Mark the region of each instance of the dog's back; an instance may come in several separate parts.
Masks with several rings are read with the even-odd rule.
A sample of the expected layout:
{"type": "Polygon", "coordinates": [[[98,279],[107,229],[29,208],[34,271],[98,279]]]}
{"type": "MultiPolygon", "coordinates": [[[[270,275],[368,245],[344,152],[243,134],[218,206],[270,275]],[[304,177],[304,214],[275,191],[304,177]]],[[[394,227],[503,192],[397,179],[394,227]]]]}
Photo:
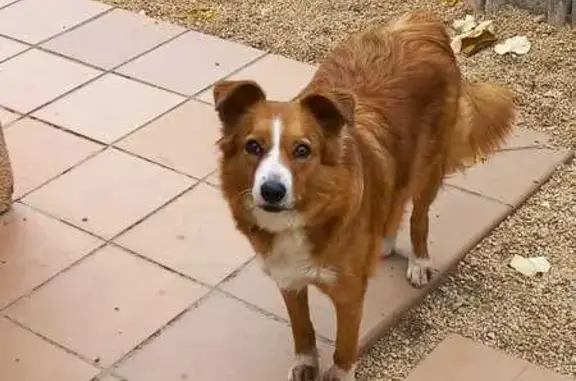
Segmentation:
{"type": "Polygon", "coordinates": [[[422,167],[439,161],[443,176],[475,161],[478,156],[488,155],[498,148],[503,139],[510,132],[513,115],[512,96],[507,90],[493,84],[469,84],[462,78],[453,52],[450,46],[450,38],[442,21],[432,14],[424,12],[412,12],[388,25],[357,33],[339,45],[321,65],[312,81],[302,94],[329,89],[341,89],[352,92],[356,98],[355,120],[359,140],[369,147],[374,147],[376,142],[390,156],[386,164],[387,168],[393,162],[397,176],[394,180],[396,189],[407,186],[419,188],[426,185],[414,183],[416,174],[425,171],[422,167]]]}

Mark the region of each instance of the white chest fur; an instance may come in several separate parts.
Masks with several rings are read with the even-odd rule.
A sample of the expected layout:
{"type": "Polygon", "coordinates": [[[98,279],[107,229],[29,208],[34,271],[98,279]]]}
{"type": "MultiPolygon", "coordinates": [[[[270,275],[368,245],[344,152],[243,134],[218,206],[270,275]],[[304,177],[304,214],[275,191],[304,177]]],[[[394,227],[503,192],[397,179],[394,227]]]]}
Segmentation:
{"type": "Polygon", "coordinates": [[[301,229],[282,231],[276,234],[271,251],[263,259],[262,265],[264,272],[270,276],[278,285],[281,289],[290,290],[297,290],[306,286],[311,283],[330,283],[336,281],[336,273],[331,269],[318,265],[312,256],[310,243],[305,234],[301,229]]]}

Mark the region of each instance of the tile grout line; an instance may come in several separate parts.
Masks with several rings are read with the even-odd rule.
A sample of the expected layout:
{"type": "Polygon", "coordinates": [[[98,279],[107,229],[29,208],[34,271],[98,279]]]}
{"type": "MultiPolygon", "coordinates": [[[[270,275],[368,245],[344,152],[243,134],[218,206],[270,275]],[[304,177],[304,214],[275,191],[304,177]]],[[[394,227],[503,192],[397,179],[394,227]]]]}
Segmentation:
{"type": "Polygon", "coordinates": [[[27,203],[23,199],[16,202],[44,216],[64,224],[74,229],[78,230],[95,238],[103,242],[97,248],[91,251],[81,258],[62,269],[51,277],[25,294],[0,309],[2,311],[10,307],[21,299],[29,296],[41,287],[59,275],[66,272],[86,257],[103,248],[108,245],[115,246],[121,249],[159,266],[167,270],[180,276],[183,276],[189,280],[210,288],[215,287],[181,273],[138,253],[115,242],[115,240],[145,220],[158,212],[188,192],[192,190],[201,183],[209,185],[202,180],[197,181],[175,196],[171,198],[166,202],[157,208],[153,210],[144,217],[126,228],[109,239],[98,235],[80,226],[78,226],[66,220],[27,203]]]}
{"type": "Polygon", "coordinates": [[[140,341],[138,344],[102,371],[114,374],[116,369],[135,355],[157,337],[161,335],[166,329],[168,329],[180,320],[185,315],[190,311],[198,308],[217,291],[215,288],[211,288],[203,295],[190,304],[172,318],[167,321],[163,326],[157,329],[152,333],[140,341]]]}
{"type": "MultiPolygon", "coordinates": [[[[0,60],[0,65],[10,60],[34,49],[34,46],[19,40],[12,38],[12,37],[0,34],[0,37],[7,39],[14,42],[26,45],[25,49],[17,53],[0,60]]],[[[17,0],[20,1],[24,1],[22,0],[17,0]]],[[[2,8],[0,8],[1,12],[2,8]]]]}
{"type": "MultiPolygon", "coordinates": [[[[161,86],[157,85],[114,71],[111,73],[127,79],[146,85],[154,87],[160,90],[167,91],[185,98],[180,104],[144,123],[111,143],[113,145],[114,145],[136,133],[177,108],[191,101],[209,105],[215,107],[197,98],[201,93],[211,88],[216,83],[236,73],[257,62],[268,54],[267,52],[263,52],[262,54],[226,75],[218,79],[214,82],[191,95],[179,93],[161,86]]],[[[130,63],[132,61],[126,61],[126,62],[112,69],[115,70],[130,63]]],[[[142,56],[134,57],[134,60],[141,57],[142,56]]],[[[189,32],[188,29],[185,33],[189,32]]]]}
{"type": "MultiPolygon", "coordinates": [[[[80,27],[105,15],[118,8],[113,6],[108,5],[101,2],[97,3],[103,4],[108,8],[78,23],[69,28],[63,30],[53,35],[42,40],[40,40],[34,43],[30,43],[12,36],[8,36],[0,33],[0,36],[9,38],[17,42],[20,42],[33,47],[37,47],[51,40],[61,36],[80,27]]],[[[24,0],[18,0],[14,3],[12,3],[3,8],[3,9],[17,3],[24,2],[24,0]]]]}
{"type": "MultiPolygon", "coordinates": [[[[43,47],[42,45],[50,41],[75,30],[110,13],[118,8],[110,5],[108,9],[72,27],[36,43],[31,44],[13,37],[7,36],[0,34],[0,36],[8,38],[16,42],[22,43],[31,47],[24,51],[10,57],[2,62],[2,63],[32,50],[42,51],[44,53],[56,56],[86,67],[102,72],[93,78],[69,90],[31,110],[25,113],[17,112],[24,117],[29,117],[35,112],[57,101],[82,87],[92,83],[108,74],[118,74],[113,71],[127,64],[160,47],[187,33],[190,30],[186,29],[180,32],[160,43],[155,45],[148,49],[117,65],[107,69],[50,50],[43,47]]],[[[5,106],[1,106],[11,111],[17,111],[5,106]]],[[[171,91],[169,91],[177,95],[181,95],[171,91]]]]}
{"type": "MultiPolygon", "coordinates": [[[[104,146],[79,161],[73,166],[54,176],[49,178],[43,182],[39,185],[23,193],[19,196],[14,199],[14,203],[19,201],[26,205],[32,207],[24,202],[24,198],[28,197],[33,193],[64,175],[73,170],[79,166],[94,158],[108,149],[108,148],[104,146]]],[[[53,215],[49,217],[55,218],[53,215]]]]}
{"type": "Polygon", "coordinates": [[[97,359],[90,359],[63,345],[38,332],[22,323],[18,320],[4,313],[2,316],[12,323],[30,333],[50,344],[79,359],[83,361],[97,369],[101,371],[106,368],[97,363],[100,361],[94,361],[97,359]]]}
{"type": "Polygon", "coordinates": [[[76,267],[87,259],[87,258],[92,256],[93,254],[107,246],[109,244],[106,242],[101,242],[101,243],[81,257],[67,266],[61,269],[58,273],[54,274],[47,279],[42,282],[34,287],[29,291],[10,302],[3,307],[0,308],[0,313],[5,314],[7,310],[11,308],[22,300],[27,298],[33,295],[37,291],[41,288],[55,279],[55,278],[71,269],[76,267]]]}
{"type": "MultiPolygon", "coordinates": [[[[89,235],[103,242],[97,248],[89,252],[81,258],[67,266],[40,284],[35,287],[30,291],[19,297],[7,305],[0,309],[0,311],[4,311],[25,298],[29,297],[39,289],[59,276],[71,270],[99,250],[109,245],[115,244],[113,241],[132,228],[157,212],[169,204],[197,186],[201,182],[196,182],[186,188],[175,196],[169,199],[158,208],[149,213],[144,217],[110,238],[102,237],[82,227],[76,225],[64,219],[54,215],[27,203],[21,200],[19,203],[47,217],[60,222],[66,225],[89,235]]],[[[173,273],[181,274],[171,269],[167,268],[166,269],[173,273]]],[[[154,262],[148,259],[148,261],[154,263],[154,262]]],[[[122,247],[124,246],[116,245],[122,247]]]]}
{"type": "Polygon", "coordinates": [[[16,0],[12,2],[0,7],[0,11],[5,9],[6,8],[7,8],[23,0],[16,0]]]}
{"type": "Polygon", "coordinates": [[[100,74],[81,84],[76,86],[39,106],[23,114],[7,107],[3,106],[6,110],[16,113],[21,117],[9,124],[28,118],[46,123],[51,126],[101,145],[106,145],[103,149],[98,151],[59,174],[49,179],[40,185],[20,196],[17,200],[20,200],[49,183],[56,180],[63,175],[101,153],[108,147],[112,147],[125,153],[185,176],[195,181],[200,181],[212,186],[206,180],[215,170],[200,179],[141,156],[115,146],[121,141],[190,101],[200,101],[194,98],[211,87],[219,80],[226,78],[255,63],[270,53],[256,49],[254,49],[262,53],[255,58],[228,73],[206,87],[191,95],[182,94],[138,79],[123,75],[114,71],[126,65],[192,31],[192,29],[186,28],[181,32],[119,64],[108,69],[102,68],[47,49],[41,46],[46,43],[110,13],[119,8],[110,6],[110,8],[68,29],[34,44],[31,44],[9,36],[4,36],[14,41],[22,43],[30,47],[26,50],[8,58],[5,61],[35,49],[76,63],[100,71],[100,74]],[[104,143],[66,128],[44,120],[33,115],[37,111],[104,77],[110,74],[117,75],[130,80],[178,95],[184,98],[182,101],[127,133],[109,143],[104,143]]]}
{"type": "MultiPolygon", "coordinates": [[[[56,102],[78,90],[97,81],[107,75],[116,74],[114,70],[121,66],[134,60],[171,41],[173,39],[169,39],[164,42],[150,49],[145,51],[129,60],[117,66],[107,70],[97,69],[97,67],[71,58],[71,57],[64,56],[50,51],[49,53],[35,46],[33,49],[64,59],[100,72],[99,74],[84,82],[66,91],[54,98],[40,105],[25,113],[19,113],[25,117],[31,117],[35,112],[56,102]]],[[[184,32],[173,37],[176,38],[187,32],[184,32]]],[[[9,110],[13,109],[3,106],[9,110]]],[[[32,49],[27,50],[31,51],[32,49]]]]}
{"type": "Polygon", "coordinates": [[[549,145],[543,145],[539,144],[537,145],[527,145],[507,148],[505,147],[497,151],[498,152],[513,152],[517,151],[534,150],[549,150],[554,151],[555,149],[553,146],[549,145]]]}
{"type": "Polygon", "coordinates": [[[115,72],[119,68],[167,44],[191,31],[188,27],[183,31],[123,62],[109,69],[105,69],[49,50],[39,46],[45,43],[84,25],[113,11],[116,7],[111,8],[69,29],[32,45],[14,38],[10,38],[17,42],[21,42],[31,47],[5,60],[8,60],[26,52],[36,49],[48,54],[54,55],[102,72],[93,78],[75,87],[45,103],[23,114],[2,105],[2,107],[21,116],[10,124],[28,118],[42,122],[59,129],[101,145],[107,146],[90,156],[31,190],[20,196],[17,200],[20,200],[49,183],[56,180],[67,172],[75,168],[101,153],[108,147],[112,147],[132,156],[142,159],[197,181],[201,181],[209,185],[214,185],[205,181],[215,170],[200,179],[195,176],[184,173],[116,146],[121,141],[190,101],[200,102],[196,96],[213,86],[216,82],[233,74],[255,63],[268,54],[264,51],[254,59],[227,74],[208,86],[191,95],[181,94],[168,89],[115,72]],[[81,134],[32,115],[37,111],[61,99],[109,74],[117,75],[141,84],[148,85],[174,94],[185,98],[180,102],[134,129],[109,143],[105,143],[81,134]]]}
{"type": "Polygon", "coordinates": [[[126,247],[119,243],[112,241],[106,243],[106,246],[114,247],[120,250],[125,252],[130,255],[154,265],[158,266],[165,270],[178,276],[179,277],[197,284],[202,286],[208,289],[216,288],[216,286],[195,278],[189,275],[179,271],[173,268],[154,259],[148,257],[130,248],[126,247]]]}
{"type": "Polygon", "coordinates": [[[544,184],[548,182],[561,165],[565,165],[575,158],[576,150],[568,149],[563,156],[554,162],[552,169],[546,173],[540,178],[533,180],[531,185],[520,199],[517,204],[510,204],[484,194],[470,190],[466,188],[448,183],[448,182],[443,185],[445,186],[489,200],[511,208],[514,211],[521,206],[541,188],[544,184]]]}
{"type": "MultiPolygon", "coordinates": [[[[290,323],[284,318],[251,303],[219,287],[253,261],[254,257],[242,264],[232,273],[220,281],[215,285],[211,285],[179,272],[140,254],[113,241],[116,237],[106,240],[96,235],[92,234],[97,239],[104,240],[101,244],[77,260],[31,290],[0,309],[2,315],[14,323],[53,345],[58,347],[101,370],[98,376],[109,374],[115,375],[114,370],[122,363],[149,344],[152,340],[166,329],[178,322],[185,314],[197,308],[215,292],[219,292],[227,297],[239,302],[247,308],[262,315],[267,319],[272,319],[290,328],[290,323]],[[128,254],[160,267],[179,277],[200,285],[207,289],[206,293],[159,328],[120,358],[107,367],[102,366],[84,356],[38,332],[6,314],[9,309],[20,301],[31,296],[39,289],[52,281],[57,277],[75,268],[107,246],[112,246],[124,251],[128,254]]],[[[332,345],[334,341],[316,332],[317,339],[328,345],[332,345]]],[[[75,226],[67,223],[72,227],[82,230],[75,226]]],[[[43,214],[53,217],[39,210],[43,214]]],[[[28,206],[35,210],[33,206],[28,206]]]]}
{"type": "Polygon", "coordinates": [[[456,185],[450,184],[449,182],[445,182],[443,185],[444,187],[448,187],[465,193],[479,197],[484,199],[490,201],[506,206],[510,208],[514,208],[514,205],[508,203],[493,197],[471,190],[467,188],[456,185]]]}
{"type": "MultiPolygon", "coordinates": [[[[287,328],[291,328],[289,322],[285,319],[248,302],[243,299],[236,296],[214,286],[205,294],[174,317],[161,327],[156,330],[132,349],[107,368],[103,370],[103,374],[98,375],[100,376],[112,374],[117,375],[116,370],[143,349],[154,342],[165,330],[169,329],[176,324],[186,315],[190,312],[201,307],[214,293],[219,293],[230,299],[240,303],[245,307],[263,316],[267,319],[271,319],[281,324],[287,328]]],[[[333,345],[333,341],[317,333],[316,338],[326,345],[333,345]]]]}

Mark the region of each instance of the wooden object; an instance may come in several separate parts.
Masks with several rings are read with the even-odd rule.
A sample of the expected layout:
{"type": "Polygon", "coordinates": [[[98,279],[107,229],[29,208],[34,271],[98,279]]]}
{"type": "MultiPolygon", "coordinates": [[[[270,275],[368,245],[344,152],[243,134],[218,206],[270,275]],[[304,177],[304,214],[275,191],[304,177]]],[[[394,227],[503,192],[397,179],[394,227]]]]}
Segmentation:
{"type": "Polygon", "coordinates": [[[7,147],[5,141],[1,124],[0,125],[0,214],[1,214],[8,210],[12,204],[13,188],[14,182],[12,169],[7,147]]]}

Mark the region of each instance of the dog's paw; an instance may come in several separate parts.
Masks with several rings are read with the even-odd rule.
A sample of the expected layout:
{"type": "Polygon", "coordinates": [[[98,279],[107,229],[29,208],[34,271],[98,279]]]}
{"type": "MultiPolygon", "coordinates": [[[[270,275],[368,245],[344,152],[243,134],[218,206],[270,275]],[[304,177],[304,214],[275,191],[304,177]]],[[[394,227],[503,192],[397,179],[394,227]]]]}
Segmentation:
{"type": "Polygon", "coordinates": [[[430,259],[425,259],[411,258],[408,262],[407,275],[407,279],[412,286],[419,288],[423,287],[429,284],[431,280],[433,274],[433,270],[430,264],[430,259]]]}
{"type": "Polygon", "coordinates": [[[320,379],[320,381],[355,381],[355,372],[353,367],[350,371],[346,371],[335,365],[331,365],[333,366],[325,372],[320,379]]]}
{"type": "Polygon", "coordinates": [[[288,375],[288,381],[317,381],[319,373],[319,365],[318,356],[315,354],[301,354],[297,355],[291,368],[288,375]]]}
{"type": "Polygon", "coordinates": [[[381,258],[385,258],[395,254],[395,249],[397,237],[395,236],[388,236],[390,237],[385,237],[382,242],[381,254],[381,258]]]}

